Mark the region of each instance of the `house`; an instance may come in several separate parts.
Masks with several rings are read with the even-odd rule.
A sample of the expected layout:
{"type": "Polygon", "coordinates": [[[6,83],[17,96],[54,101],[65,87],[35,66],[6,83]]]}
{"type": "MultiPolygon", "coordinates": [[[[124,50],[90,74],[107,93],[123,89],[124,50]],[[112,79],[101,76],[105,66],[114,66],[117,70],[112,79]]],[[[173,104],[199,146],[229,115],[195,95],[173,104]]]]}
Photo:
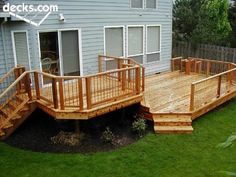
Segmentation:
{"type": "Polygon", "coordinates": [[[6,1],[1,1],[0,24],[1,22],[0,35],[0,77],[12,68],[18,65],[23,65],[29,70],[39,70],[57,75],[78,75],[82,76],[98,72],[98,63],[97,58],[99,54],[103,54],[111,56],[127,57],[131,57],[146,67],[146,74],[148,75],[164,71],[170,70],[170,66],[172,42],[172,0],[74,0],[65,1],[57,0],[47,0],[43,1],[31,0],[26,1],[20,0],[10,0],[6,1]],[[34,5],[34,7],[41,5],[57,5],[58,11],[49,14],[38,12],[18,12],[10,14],[2,10],[4,4],[9,6],[14,5],[34,5]],[[44,21],[39,26],[33,24],[39,24],[40,20],[44,21]],[[23,17],[29,21],[23,20],[18,17],[23,17]]]}

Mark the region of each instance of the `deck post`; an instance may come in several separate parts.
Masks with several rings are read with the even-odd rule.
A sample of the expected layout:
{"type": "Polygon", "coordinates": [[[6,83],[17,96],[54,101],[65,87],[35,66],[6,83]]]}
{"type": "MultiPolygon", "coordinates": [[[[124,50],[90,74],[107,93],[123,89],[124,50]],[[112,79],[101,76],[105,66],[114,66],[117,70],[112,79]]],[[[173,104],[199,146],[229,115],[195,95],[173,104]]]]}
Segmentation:
{"type": "Polygon", "coordinates": [[[29,73],[28,72],[25,76],[24,83],[25,90],[28,95],[30,102],[32,99],[32,95],[30,81],[29,73]]]}
{"type": "Polygon", "coordinates": [[[220,75],[218,79],[218,84],[217,93],[217,97],[218,99],[221,95],[221,86],[222,80],[222,76],[220,75]]]}
{"type": "Polygon", "coordinates": [[[188,60],[186,62],[186,74],[189,75],[190,75],[191,69],[191,62],[192,61],[188,60]]]}
{"type": "Polygon", "coordinates": [[[191,84],[191,89],[190,102],[190,111],[194,111],[195,107],[195,85],[193,84],[191,84]]]}
{"type": "MultiPolygon", "coordinates": [[[[121,69],[122,66],[121,61],[119,58],[117,61],[117,69],[121,69]]],[[[122,73],[118,72],[118,80],[121,81],[121,74],[122,73]]]]}
{"type": "Polygon", "coordinates": [[[52,86],[53,100],[54,108],[57,109],[58,109],[59,106],[57,105],[59,104],[58,99],[58,94],[57,85],[57,81],[54,77],[52,80],[52,86]]]}
{"type": "Polygon", "coordinates": [[[60,106],[61,110],[65,110],[64,97],[64,90],[63,85],[64,79],[60,78],[59,81],[59,92],[60,102],[60,106]]]}
{"type": "Polygon", "coordinates": [[[98,57],[98,70],[100,74],[102,71],[102,58],[103,58],[100,54],[98,57]]]}
{"type": "Polygon", "coordinates": [[[171,71],[173,72],[175,68],[175,62],[172,58],[171,63],[171,71]]]}
{"type": "MultiPolygon", "coordinates": [[[[122,73],[122,81],[121,79],[122,83],[122,90],[124,91],[126,88],[126,70],[123,70],[122,73]]],[[[124,65],[123,68],[126,68],[124,65]]],[[[119,73],[121,72],[119,71],[118,71],[119,73]]]]}
{"type": "Polygon", "coordinates": [[[79,86],[78,84],[79,92],[79,104],[80,110],[83,110],[83,104],[84,106],[83,101],[83,82],[82,78],[79,78],[78,82],[79,86]]]}
{"type": "Polygon", "coordinates": [[[211,63],[210,61],[207,61],[207,69],[206,73],[207,77],[210,75],[211,63]]]}
{"type": "MultiPolygon", "coordinates": [[[[16,68],[15,70],[14,68],[14,72],[15,80],[20,76],[19,69],[20,68],[16,68]]],[[[20,85],[20,81],[16,86],[17,94],[20,94],[21,86],[20,85]]]]}
{"type": "Polygon", "coordinates": [[[91,109],[92,107],[92,102],[91,98],[92,100],[91,93],[91,77],[87,77],[86,80],[86,95],[87,105],[87,109],[91,109]]]}
{"type": "Polygon", "coordinates": [[[34,72],[34,79],[35,85],[36,95],[36,99],[39,100],[40,98],[40,92],[39,79],[39,74],[36,72],[34,72]]]}
{"type": "Polygon", "coordinates": [[[140,67],[138,67],[135,69],[136,83],[136,93],[137,95],[140,94],[141,83],[140,79],[141,81],[141,76],[140,67]]]}
{"type": "Polygon", "coordinates": [[[145,68],[143,66],[142,71],[142,91],[145,91],[145,68]]]}

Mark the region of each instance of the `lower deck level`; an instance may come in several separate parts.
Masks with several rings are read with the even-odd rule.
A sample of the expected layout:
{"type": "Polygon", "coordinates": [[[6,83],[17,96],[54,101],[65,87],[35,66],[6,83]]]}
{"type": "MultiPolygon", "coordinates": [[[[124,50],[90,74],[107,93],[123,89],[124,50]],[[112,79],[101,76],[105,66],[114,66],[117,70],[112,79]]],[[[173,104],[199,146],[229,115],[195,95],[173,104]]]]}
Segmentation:
{"type": "Polygon", "coordinates": [[[190,133],[194,130],[191,125],[193,120],[208,112],[218,106],[236,96],[236,81],[230,81],[226,78],[222,76],[219,84],[219,77],[214,77],[208,80],[207,76],[203,74],[191,73],[189,75],[183,72],[177,71],[154,75],[146,78],[146,83],[144,97],[143,101],[141,102],[140,115],[149,120],[154,121],[154,128],[157,133],[190,133]],[[194,90],[192,88],[193,82],[204,81],[199,83],[199,85],[195,85],[194,90]]]}

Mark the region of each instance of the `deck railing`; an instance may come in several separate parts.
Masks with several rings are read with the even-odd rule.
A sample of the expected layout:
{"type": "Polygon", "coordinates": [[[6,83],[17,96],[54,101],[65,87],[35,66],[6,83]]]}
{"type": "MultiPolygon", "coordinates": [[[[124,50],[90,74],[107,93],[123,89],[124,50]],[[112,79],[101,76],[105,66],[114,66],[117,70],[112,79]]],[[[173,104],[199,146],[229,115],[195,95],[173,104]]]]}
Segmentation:
{"type": "MultiPolygon", "coordinates": [[[[138,66],[140,67],[141,77],[141,90],[144,91],[145,89],[145,67],[144,67],[133,59],[134,58],[121,58],[112,56],[108,56],[100,55],[98,57],[99,62],[98,67],[99,72],[107,71],[112,70],[113,70],[130,67],[134,66],[138,66]]],[[[128,73],[129,77],[131,76],[131,73],[128,73]]],[[[121,77],[121,76],[122,75],[118,76],[121,77]]]]}
{"type": "Polygon", "coordinates": [[[228,94],[236,91],[236,64],[228,62],[204,59],[189,57],[188,59],[184,59],[181,57],[176,57],[178,58],[173,58],[171,63],[172,71],[177,71],[184,72],[187,74],[195,73],[205,75],[207,78],[191,83],[190,100],[190,111],[194,111],[200,109],[206,105],[214,102],[218,99],[228,94]]]}
{"type": "MultiPolygon", "coordinates": [[[[49,107],[59,110],[72,110],[83,111],[95,108],[101,106],[133,96],[139,95],[143,92],[142,87],[142,79],[145,79],[142,76],[143,69],[141,66],[132,63],[131,59],[125,59],[132,64],[127,64],[120,62],[122,67],[118,69],[102,72],[97,74],[80,77],[81,76],[57,76],[37,71],[27,71],[22,74],[1,93],[0,97],[1,103],[5,103],[14,96],[12,90],[17,91],[17,87],[21,86],[19,92],[28,95],[29,100],[33,101],[36,100],[45,102],[49,107]],[[43,86],[42,82],[47,82],[46,86],[43,86]]],[[[123,61],[122,59],[118,61],[123,61]]]]}

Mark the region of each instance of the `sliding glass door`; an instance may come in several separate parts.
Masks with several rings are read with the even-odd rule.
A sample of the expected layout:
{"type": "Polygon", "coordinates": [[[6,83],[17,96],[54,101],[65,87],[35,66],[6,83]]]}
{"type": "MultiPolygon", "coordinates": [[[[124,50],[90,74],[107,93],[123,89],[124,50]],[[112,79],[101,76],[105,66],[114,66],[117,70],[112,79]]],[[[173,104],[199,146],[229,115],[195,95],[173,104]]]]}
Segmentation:
{"type": "Polygon", "coordinates": [[[74,30],[70,31],[62,31],[60,32],[61,36],[61,55],[63,70],[63,74],[67,76],[79,76],[80,74],[80,62],[79,51],[79,39],[78,30],[74,30]]]}
{"type": "Polygon", "coordinates": [[[80,74],[80,54],[79,47],[80,49],[79,42],[79,31],[77,30],[58,30],[56,31],[44,32],[40,32],[39,35],[40,41],[41,67],[43,72],[49,73],[55,75],[79,76],[80,74]]]}

